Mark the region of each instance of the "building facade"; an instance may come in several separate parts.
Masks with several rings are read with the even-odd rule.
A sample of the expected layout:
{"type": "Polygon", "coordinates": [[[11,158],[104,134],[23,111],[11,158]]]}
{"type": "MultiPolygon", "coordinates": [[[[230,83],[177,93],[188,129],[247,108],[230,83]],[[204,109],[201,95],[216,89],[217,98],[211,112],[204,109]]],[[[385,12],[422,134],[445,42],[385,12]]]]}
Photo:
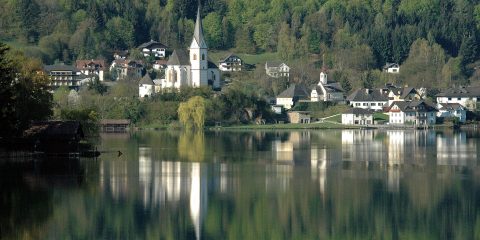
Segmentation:
{"type": "Polygon", "coordinates": [[[220,61],[219,62],[219,67],[220,71],[227,72],[231,72],[242,71],[243,61],[241,58],[236,55],[232,54],[229,54],[227,57],[220,61]]]}
{"type": "Polygon", "coordinates": [[[342,124],[349,125],[366,125],[373,124],[374,122],[374,116],[373,118],[374,111],[369,109],[357,108],[352,108],[342,114],[342,124]]]}
{"type": "Polygon", "coordinates": [[[477,108],[477,104],[480,100],[480,87],[470,87],[466,88],[462,87],[460,88],[454,88],[448,89],[439,94],[436,95],[436,99],[438,104],[449,103],[458,103],[466,108],[471,111],[475,111],[477,108]]]}
{"type": "Polygon", "coordinates": [[[76,68],[82,73],[88,76],[97,76],[99,81],[104,81],[104,73],[107,67],[105,63],[105,60],[95,60],[91,59],[93,60],[77,60],[76,63],[76,68]]]}
{"type": "Polygon", "coordinates": [[[265,66],[266,74],[271,77],[275,78],[286,77],[288,78],[289,77],[290,67],[284,63],[282,62],[266,62],[265,66]]]}
{"type": "Polygon", "coordinates": [[[423,101],[408,101],[410,102],[396,101],[398,102],[393,102],[389,109],[388,113],[389,117],[389,123],[395,125],[404,125],[421,126],[425,126],[434,125],[436,122],[436,115],[437,109],[431,106],[423,101]]]}
{"type": "Polygon", "coordinates": [[[369,89],[363,88],[355,91],[346,98],[350,106],[356,108],[371,109],[377,111],[382,111],[386,106],[388,102],[388,97],[382,89],[369,89]]]}
{"type": "Polygon", "coordinates": [[[44,70],[49,77],[51,81],[50,86],[55,87],[66,86],[72,89],[78,89],[80,85],[80,76],[81,72],[73,66],[67,65],[45,65],[44,70]]]}

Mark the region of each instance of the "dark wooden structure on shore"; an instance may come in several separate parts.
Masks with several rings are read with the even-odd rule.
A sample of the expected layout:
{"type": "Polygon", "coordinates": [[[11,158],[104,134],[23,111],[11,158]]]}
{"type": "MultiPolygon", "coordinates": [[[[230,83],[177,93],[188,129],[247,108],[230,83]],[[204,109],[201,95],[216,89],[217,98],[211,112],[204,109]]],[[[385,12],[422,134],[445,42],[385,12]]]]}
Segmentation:
{"type": "Polygon", "coordinates": [[[121,133],[126,132],[131,122],[127,119],[104,119],[100,121],[101,131],[107,133],[121,133]]]}
{"type": "Polygon", "coordinates": [[[82,126],[79,121],[44,121],[40,122],[33,122],[30,128],[25,131],[23,135],[23,139],[28,142],[31,149],[36,152],[42,152],[46,154],[72,154],[80,152],[79,145],[80,140],[84,138],[82,126]]]}

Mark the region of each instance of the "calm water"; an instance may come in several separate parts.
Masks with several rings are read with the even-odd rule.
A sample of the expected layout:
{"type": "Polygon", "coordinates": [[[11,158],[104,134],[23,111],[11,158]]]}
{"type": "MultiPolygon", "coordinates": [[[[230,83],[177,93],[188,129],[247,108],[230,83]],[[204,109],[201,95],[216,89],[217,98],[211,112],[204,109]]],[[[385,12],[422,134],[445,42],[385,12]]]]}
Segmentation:
{"type": "Polygon", "coordinates": [[[201,134],[174,132],[143,132],[120,135],[102,135],[97,148],[106,152],[98,159],[83,159],[67,163],[63,160],[34,161],[0,160],[0,239],[480,239],[480,169],[477,158],[480,147],[480,135],[473,132],[393,131],[345,130],[341,131],[282,131],[208,132],[201,134]]]}

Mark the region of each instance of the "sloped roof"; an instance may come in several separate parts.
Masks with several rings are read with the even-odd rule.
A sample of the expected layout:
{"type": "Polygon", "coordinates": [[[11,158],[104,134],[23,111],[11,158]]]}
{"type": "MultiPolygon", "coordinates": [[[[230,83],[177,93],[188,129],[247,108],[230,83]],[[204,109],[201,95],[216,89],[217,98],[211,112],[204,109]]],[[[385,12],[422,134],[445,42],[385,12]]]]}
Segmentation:
{"type": "Polygon", "coordinates": [[[391,67],[398,68],[399,66],[399,64],[397,63],[389,63],[387,62],[384,67],[384,69],[393,68],[391,67]]]}
{"type": "Polygon", "coordinates": [[[217,69],[218,67],[213,61],[209,60],[208,61],[208,68],[211,69],[217,69]]]}
{"type": "Polygon", "coordinates": [[[447,89],[440,93],[435,96],[439,97],[480,97],[480,87],[472,87],[464,88],[466,87],[462,87],[460,88],[453,88],[447,89]]]}
{"type": "Polygon", "coordinates": [[[155,85],[155,84],[151,78],[148,73],[139,81],[140,86],[141,85],[155,85]]]}
{"type": "Polygon", "coordinates": [[[42,121],[38,122],[33,122],[29,129],[25,130],[23,136],[29,138],[54,139],[72,139],[78,136],[82,137],[84,136],[82,127],[79,121],[42,121]]]}
{"type": "Polygon", "coordinates": [[[277,67],[281,67],[279,66],[283,64],[287,65],[283,62],[279,61],[267,61],[266,63],[266,67],[268,68],[277,67]]]}
{"type": "Polygon", "coordinates": [[[159,42],[153,40],[149,40],[151,41],[142,44],[137,48],[141,49],[146,48],[148,49],[159,48],[167,48],[167,46],[159,42]]]}
{"type": "Polygon", "coordinates": [[[442,110],[449,111],[453,110],[453,111],[457,110],[461,110],[465,108],[460,104],[458,103],[440,103],[441,108],[439,109],[442,110]]]}
{"type": "Polygon", "coordinates": [[[220,60],[218,61],[221,62],[225,62],[231,57],[237,58],[240,59],[242,59],[236,55],[232,53],[229,53],[227,56],[220,60]]]}
{"type": "Polygon", "coordinates": [[[346,98],[349,101],[354,101],[369,102],[388,101],[388,96],[384,94],[382,94],[382,89],[374,89],[372,90],[368,89],[362,88],[356,90],[346,98]]]}
{"type": "Polygon", "coordinates": [[[324,87],[327,92],[344,92],[344,91],[340,83],[336,82],[330,82],[332,83],[325,84],[324,87]]]}
{"type": "Polygon", "coordinates": [[[76,63],[76,68],[81,69],[89,69],[93,67],[97,67],[102,70],[106,68],[105,60],[101,59],[93,60],[93,59],[91,60],[77,60],[76,63]]]}
{"type": "Polygon", "coordinates": [[[374,112],[374,110],[369,109],[357,108],[353,108],[348,110],[342,113],[345,114],[364,114],[362,115],[373,114],[374,112]]]}
{"type": "Polygon", "coordinates": [[[128,125],[132,122],[128,119],[104,119],[100,120],[100,122],[101,125],[112,124],[123,124],[128,125]]]}
{"type": "Polygon", "coordinates": [[[79,70],[74,66],[70,65],[59,64],[57,65],[46,65],[45,64],[44,69],[46,72],[57,71],[70,71],[75,72],[79,70]]]}
{"type": "Polygon", "coordinates": [[[174,50],[167,63],[167,65],[190,65],[189,57],[187,53],[183,50],[174,50]]]}
{"type": "Polygon", "coordinates": [[[402,112],[426,112],[437,111],[437,109],[424,101],[395,101],[390,105],[390,109],[391,108],[395,105],[399,107],[402,112]]]}
{"type": "Polygon", "coordinates": [[[308,98],[310,95],[306,88],[301,84],[295,85],[297,84],[292,84],[291,86],[277,96],[277,98],[308,98]]]}
{"type": "Polygon", "coordinates": [[[402,88],[394,88],[390,89],[395,95],[399,96],[403,99],[409,94],[413,92],[418,93],[415,89],[416,88],[410,87],[406,87],[402,88]]]}

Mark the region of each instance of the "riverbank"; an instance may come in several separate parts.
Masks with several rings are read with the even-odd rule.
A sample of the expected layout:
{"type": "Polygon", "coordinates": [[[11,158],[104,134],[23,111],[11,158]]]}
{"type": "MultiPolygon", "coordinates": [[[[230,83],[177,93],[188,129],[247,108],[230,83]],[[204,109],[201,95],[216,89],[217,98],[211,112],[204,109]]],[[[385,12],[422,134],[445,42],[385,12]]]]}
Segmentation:
{"type": "Polygon", "coordinates": [[[210,129],[359,129],[364,127],[360,126],[345,125],[329,122],[324,122],[322,123],[300,124],[294,124],[290,123],[284,124],[272,124],[258,125],[254,124],[244,125],[240,125],[220,127],[213,127],[210,129]]]}

